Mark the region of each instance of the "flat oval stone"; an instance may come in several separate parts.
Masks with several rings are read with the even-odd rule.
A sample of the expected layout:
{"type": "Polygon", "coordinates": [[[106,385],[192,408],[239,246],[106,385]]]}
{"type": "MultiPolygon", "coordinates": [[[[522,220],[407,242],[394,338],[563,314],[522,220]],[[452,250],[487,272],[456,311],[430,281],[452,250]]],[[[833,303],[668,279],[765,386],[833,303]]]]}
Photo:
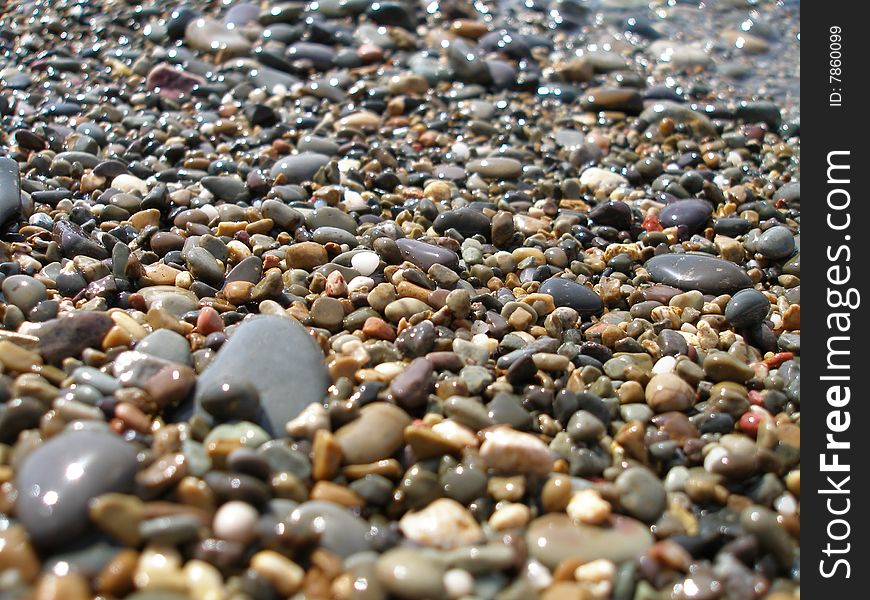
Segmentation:
{"type": "Polygon", "coordinates": [[[735,327],[740,328],[749,327],[761,323],[767,315],[770,309],[770,302],[766,296],[757,290],[751,289],[747,289],[736,293],[728,302],[725,309],[725,318],[735,327]]]}
{"type": "Polygon", "coordinates": [[[344,508],[331,502],[314,500],[302,503],[289,514],[289,526],[296,530],[301,530],[318,536],[319,545],[329,551],[343,558],[362,552],[370,550],[369,534],[370,528],[367,522],[344,508]]]}
{"type": "Polygon", "coordinates": [[[377,572],[378,578],[384,587],[390,592],[400,598],[409,599],[444,598],[446,594],[444,583],[445,566],[439,560],[433,560],[434,555],[418,549],[397,547],[390,550],[379,557],[377,563],[377,572]]]}
{"type": "Polygon", "coordinates": [[[567,515],[559,513],[551,513],[538,518],[529,525],[526,535],[527,546],[531,555],[551,569],[567,558],[575,558],[585,562],[601,559],[610,560],[618,563],[638,558],[652,545],[654,540],[647,526],[640,522],[628,517],[614,515],[608,526],[596,526],[573,522],[567,515]]]}
{"type": "Polygon", "coordinates": [[[417,240],[407,238],[403,238],[395,241],[404,259],[418,266],[422,269],[427,271],[434,264],[440,264],[454,270],[458,267],[459,259],[458,255],[452,250],[417,240]]]}
{"type": "Polygon", "coordinates": [[[195,294],[189,290],[174,286],[149,286],[151,287],[142,288],[139,293],[143,296],[147,309],[157,308],[161,308],[176,316],[180,316],[187,312],[197,309],[199,305],[199,301],[195,294]]]}
{"type": "Polygon", "coordinates": [[[516,179],[522,174],[522,165],[519,160],[505,157],[493,157],[470,161],[466,166],[467,171],[471,173],[477,174],[484,178],[501,179],[516,179]]]}
{"type": "Polygon", "coordinates": [[[51,439],[33,451],[22,464],[16,482],[20,494],[15,511],[35,544],[42,546],[56,546],[70,543],[89,529],[88,503],[93,497],[112,492],[125,492],[131,490],[138,467],[136,449],[108,431],[82,430],[65,432],[51,439]]]}
{"type": "Polygon", "coordinates": [[[651,258],[645,263],[645,267],[654,281],[686,290],[697,290],[705,294],[719,295],[732,293],[752,286],[752,282],[748,275],[738,266],[728,261],[703,254],[666,254],[651,258]]]}
{"type": "Polygon", "coordinates": [[[187,340],[181,335],[168,329],[157,329],[137,343],[135,349],[141,352],[167,360],[178,363],[185,364],[190,364],[191,360],[191,355],[189,346],[187,340]]]}
{"type": "Polygon", "coordinates": [[[272,435],[283,432],[285,425],[311,403],[322,401],[330,381],[322,353],[304,328],[296,320],[275,316],[258,316],[242,322],[199,377],[195,399],[196,412],[204,414],[201,404],[203,391],[227,381],[247,381],[253,384],[259,393],[262,412],[257,423],[272,435]]]}
{"type": "Polygon", "coordinates": [[[223,52],[227,57],[247,55],[251,48],[250,42],[236,29],[230,29],[224,24],[209,18],[198,18],[189,22],[185,29],[184,42],[191,47],[202,52],[213,53],[223,52]]]}
{"type": "Polygon", "coordinates": [[[285,157],[276,162],[271,169],[271,176],[276,178],[279,174],[283,174],[287,183],[301,183],[306,181],[310,181],[318,170],[329,162],[330,158],[323,154],[312,152],[303,152],[298,154],[285,157]]]}
{"type": "Polygon", "coordinates": [[[781,226],[777,226],[769,229],[759,236],[756,242],[756,250],[766,258],[776,260],[787,258],[795,251],[795,239],[791,232],[787,227],[781,226]]]}
{"type": "Polygon", "coordinates": [[[39,325],[29,333],[39,338],[39,349],[45,361],[51,364],[58,364],[65,358],[79,356],[85,349],[90,347],[99,348],[103,338],[115,323],[107,313],[88,311],[76,312],[66,313],[61,317],[47,321],[39,325]]]}
{"type": "Polygon", "coordinates": [[[680,201],[674,202],[664,207],[659,215],[659,220],[663,228],[674,227],[679,227],[685,230],[684,235],[687,237],[702,230],[709,220],[712,213],[712,207],[709,202],[697,199],[687,199],[680,201]]]}
{"type": "Polygon", "coordinates": [[[479,234],[489,237],[491,226],[490,219],[480,212],[469,208],[460,208],[460,209],[449,211],[439,214],[434,221],[432,226],[435,231],[442,234],[449,229],[454,229],[464,236],[468,237],[479,234]]]}
{"type": "Polygon", "coordinates": [[[45,285],[36,279],[27,275],[11,275],[3,280],[2,285],[2,291],[6,302],[15,305],[26,314],[40,302],[46,298],[46,289],[45,285]]]}
{"type": "Polygon", "coordinates": [[[574,281],[562,278],[554,277],[544,282],[539,289],[539,293],[552,295],[556,307],[569,307],[575,310],[582,316],[587,316],[601,313],[604,308],[603,300],[591,289],[574,281]]]}
{"type": "Polygon", "coordinates": [[[384,402],[374,402],[363,407],[358,418],[345,425],[336,431],[335,438],[341,448],[346,464],[365,464],[388,458],[404,444],[404,428],[411,424],[411,419],[400,407],[384,402]]]}

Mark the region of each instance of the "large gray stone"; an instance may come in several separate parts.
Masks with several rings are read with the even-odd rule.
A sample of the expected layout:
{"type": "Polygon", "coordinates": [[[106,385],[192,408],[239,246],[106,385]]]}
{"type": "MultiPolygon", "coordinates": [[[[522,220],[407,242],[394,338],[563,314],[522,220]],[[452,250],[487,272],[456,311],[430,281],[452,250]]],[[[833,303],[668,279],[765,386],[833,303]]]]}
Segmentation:
{"type": "Polygon", "coordinates": [[[199,378],[195,398],[195,410],[201,414],[206,414],[201,405],[203,394],[225,382],[249,381],[259,392],[262,413],[257,422],[272,435],[283,434],[285,425],[311,403],[323,400],[330,381],[324,362],[323,354],[304,328],[297,321],[277,316],[258,316],[242,322],[199,378]]]}
{"type": "Polygon", "coordinates": [[[686,290],[697,290],[703,293],[712,295],[729,294],[752,286],[752,280],[739,266],[731,262],[704,254],[666,254],[653,257],[644,264],[653,281],[686,290]]]}
{"type": "Polygon", "coordinates": [[[16,506],[16,514],[27,530],[31,540],[39,546],[54,547],[70,544],[89,529],[88,503],[93,497],[112,492],[126,492],[131,490],[138,467],[136,448],[109,431],[84,430],[64,432],[46,442],[31,453],[22,465],[16,480],[19,496],[16,506]]]}

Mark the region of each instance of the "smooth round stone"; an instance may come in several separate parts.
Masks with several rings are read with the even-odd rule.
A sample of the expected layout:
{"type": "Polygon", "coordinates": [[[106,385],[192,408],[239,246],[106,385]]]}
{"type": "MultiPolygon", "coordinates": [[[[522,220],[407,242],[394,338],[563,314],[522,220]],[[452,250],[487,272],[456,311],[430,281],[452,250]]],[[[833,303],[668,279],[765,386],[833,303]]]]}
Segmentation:
{"type": "Polygon", "coordinates": [[[403,238],[395,241],[402,255],[402,258],[416,265],[427,272],[433,264],[440,264],[454,270],[458,268],[459,256],[452,250],[417,240],[407,238],[403,238]]]}
{"type": "Polygon", "coordinates": [[[223,18],[223,22],[228,25],[233,25],[240,26],[257,20],[260,13],[260,8],[256,4],[243,2],[234,4],[228,9],[223,18]]]}
{"type": "Polygon", "coordinates": [[[781,226],[775,226],[761,234],[756,241],[756,250],[766,258],[774,260],[784,259],[792,255],[795,249],[795,239],[791,232],[787,227],[781,226]]]}
{"type": "Polygon", "coordinates": [[[334,207],[327,206],[316,209],[306,217],[306,224],[310,230],[315,230],[325,227],[341,229],[355,235],[357,228],[357,224],[352,216],[334,207]]]}
{"type": "Polygon", "coordinates": [[[376,271],[380,263],[380,259],[376,253],[368,251],[361,252],[358,252],[351,257],[351,266],[358,271],[362,276],[367,277],[376,271]]]}
{"type": "Polygon", "coordinates": [[[341,448],[346,464],[365,464],[388,458],[404,445],[404,430],[412,421],[409,415],[397,406],[383,402],[376,402],[362,406],[359,417],[335,431],[335,440],[341,448]]]}
{"type": "Polygon", "coordinates": [[[460,208],[460,209],[444,212],[438,215],[434,221],[432,226],[435,231],[442,234],[449,229],[454,229],[464,236],[468,237],[479,234],[489,237],[491,226],[490,219],[480,212],[469,208],[460,208]]]}
{"type": "Polygon", "coordinates": [[[306,135],[301,138],[297,144],[297,149],[300,153],[309,152],[317,153],[329,156],[336,155],[340,146],[334,141],[330,139],[318,136],[310,135],[306,135]]]}
{"type": "Polygon", "coordinates": [[[386,590],[400,598],[410,600],[420,600],[442,598],[446,598],[446,590],[444,586],[444,575],[446,569],[442,562],[434,559],[437,555],[416,549],[399,547],[389,550],[378,558],[376,569],[379,580],[386,590]]]}
{"type": "Polygon", "coordinates": [[[196,411],[202,412],[201,402],[205,390],[225,383],[246,381],[254,385],[259,394],[262,411],[258,424],[272,434],[283,431],[286,423],[294,418],[311,403],[322,401],[330,381],[324,362],[323,354],[305,329],[296,320],[275,316],[258,316],[242,322],[199,377],[196,394],[196,411]]]}
{"type": "Polygon", "coordinates": [[[290,513],[287,525],[295,531],[317,535],[319,545],[329,551],[343,558],[371,549],[369,532],[371,527],[365,520],[353,514],[343,507],[328,501],[309,501],[301,504],[290,513]]]}
{"type": "Polygon", "coordinates": [[[704,294],[718,295],[725,294],[732,294],[741,289],[752,287],[752,280],[740,267],[729,261],[702,254],[666,254],[652,257],[644,265],[653,281],[685,290],[697,290],[704,294]]]}
{"type": "Polygon", "coordinates": [[[36,305],[47,297],[47,294],[45,285],[32,277],[25,275],[11,275],[3,280],[2,285],[2,292],[7,302],[16,306],[25,314],[29,313],[36,305]]]}
{"type": "Polygon", "coordinates": [[[238,501],[231,501],[222,505],[215,514],[212,525],[213,532],[217,538],[244,543],[249,543],[256,535],[256,526],[259,516],[258,510],[246,502],[238,501]]]}
{"type": "Polygon", "coordinates": [[[646,468],[640,467],[632,467],[622,472],[617,478],[615,483],[620,493],[620,503],[625,512],[642,521],[649,523],[655,522],[663,513],[667,504],[666,491],[660,479],[646,468]]]}
{"type": "Polygon", "coordinates": [[[223,200],[227,202],[239,202],[248,200],[250,197],[246,184],[240,178],[231,176],[208,176],[201,179],[200,183],[219,200],[223,200]]]}
{"type": "Polygon", "coordinates": [[[335,330],[342,322],[345,316],[344,308],[339,300],[327,296],[323,296],[314,301],[310,310],[310,315],[313,321],[316,326],[331,330],[335,330]]]}
{"type": "Polygon", "coordinates": [[[657,128],[664,118],[671,119],[677,124],[688,125],[696,135],[703,137],[716,135],[716,130],[709,118],[685,105],[670,101],[658,101],[648,105],[640,115],[639,119],[649,124],[651,128],[657,128]]]}
{"type": "Polygon", "coordinates": [[[517,179],[522,173],[522,163],[515,159],[503,157],[492,157],[490,158],[480,159],[469,161],[466,166],[467,171],[478,175],[485,178],[498,179],[517,179]]]}
{"type": "Polygon", "coordinates": [[[88,504],[91,498],[111,492],[126,492],[131,489],[138,466],[136,448],[110,432],[92,429],[65,432],[49,440],[37,448],[25,459],[17,475],[16,484],[20,494],[16,506],[16,512],[33,542],[41,546],[60,546],[68,544],[89,529],[88,504]]]}
{"type": "Polygon", "coordinates": [[[677,42],[670,40],[659,40],[652,43],[649,48],[649,54],[663,63],[669,64],[678,69],[689,68],[708,65],[712,62],[712,58],[708,55],[704,49],[693,45],[677,42]]]}
{"type": "Polygon", "coordinates": [[[659,215],[659,220],[663,228],[676,227],[684,228],[686,236],[701,232],[709,220],[713,209],[709,202],[697,199],[689,199],[671,203],[664,207],[659,215]]]}
{"type": "Polygon", "coordinates": [[[223,52],[226,57],[241,56],[248,54],[251,48],[251,44],[238,30],[229,28],[224,24],[209,18],[197,18],[186,25],[184,39],[186,44],[191,47],[202,52],[213,53],[223,52]]]}
{"type": "Polygon", "coordinates": [[[562,129],[557,131],[554,137],[556,144],[570,150],[581,147],[585,144],[585,134],[581,131],[570,129],[562,129]]]}
{"type": "Polygon", "coordinates": [[[589,167],[582,172],[580,178],[580,183],[592,191],[607,195],[616,189],[627,185],[628,181],[625,177],[610,170],[598,167],[589,167]]]}
{"type": "Polygon", "coordinates": [[[168,329],[158,329],[141,340],[136,344],[135,349],[141,352],[177,363],[186,364],[191,364],[191,355],[189,346],[186,338],[175,332],[168,329]]]}
{"type": "Polygon", "coordinates": [[[747,289],[737,292],[728,302],[725,309],[725,316],[731,325],[737,328],[750,327],[761,323],[766,318],[770,308],[770,302],[764,294],[754,289],[747,289]]]}
{"type": "Polygon", "coordinates": [[[148,309],[159,308],[163,309],[176,317],[180,317],[186,313],[195,310],[199,308],[199,300],[194,293],[189,290],[173,286],[149,286],[151,287],[142,288],[139,292],[143,298],[148,309]]]}
{"type": "Polygon", "coordinates": [[[302,183],[311,180],[318,170],[329,162],[330,157],[316,152],[303,152],[298,154],[285,157],[276,162],[272,167],[270,172],[272,177],[276,177],[280,174],[283,174],[287,183],[302,183]]]}
{"type": "Polygon", "coordinates": [[[654,540],[647,526],[632,518],[614,515],[608,525],[602,527],[573,522],[565,513],[551,513],[538,518],[531,522],[526,533],[526,542],[531,556],[552,569],[565,559],[575,558],[585,562],[601,559],[610,560],[617,563],[637,559],[653,544],[654,540]]]}
{"type": "Polygon", "coordinates": [[[582,316],[587,316],[600,314],[604,308],[603,300],[591,289],[572,280],[554,277],[544,282],[539,289],[539,293],[552,295],[556,307],[568,307],[574,309],[582,316]]]}
{"type": "Polygon", "coordinates": [[[647,403],[652,409],[659,413],[674,411],[686,411],[694,405],[695,393],[691,386],[679,376],[672,373],[661,373],[653,377],[646,386],[645,395],[647,403]]]}
{"type": "Polygon", "coordinates": [[[260,408],[259,393],[254,385],[249,381],[243,380],[241,381],[218,381],[208,387],[204,387],[200,396],[200,405],[205,411],[219,421],[252,420],[257,420],[260,415],[260,408]]]}
{"type": "Polygon", "coordinates": [[[609,201],[596,205],[589,213],[589,218],[597,225],[604,225],[614,227],[620,230],[627,230],[631,225],[633,218],[632,212],[630,207],[627,203],[620,201],[609,201]]]}

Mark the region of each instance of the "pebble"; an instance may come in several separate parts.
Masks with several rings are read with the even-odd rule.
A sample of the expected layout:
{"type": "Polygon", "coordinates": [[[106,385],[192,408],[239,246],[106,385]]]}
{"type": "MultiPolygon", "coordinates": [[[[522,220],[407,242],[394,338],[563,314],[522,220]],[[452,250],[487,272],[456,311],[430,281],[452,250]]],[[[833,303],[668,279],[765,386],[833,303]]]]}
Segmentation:
{"type": "Polygon", "coordinates": [[[487,467],[504,473],[539,474],[548,473],[552,467],[552,458],[546,445],[538,438],[530,434],[514,430],[509,427],[498,427],[487,432],[480,449],[480,455],[481,459],[487,467]]]}
{"type": "Polygon", "coordinates": [[[399,527],[406,538],[422,545],[447,550],[482,542],[485,538],[483,531],[474,518],[463,505],[454,500],[447,498],[441,498],[433,502],[423,509],[406,513],[399,522],[399,527]]]}
{"type": "Polygon", "coordinates": [[[644,554],[653,545],[653,538],[646,526],[630,517],[616,516],[605,526],[589,525],[573,522],[566,514],[554,513],[539,517],[531,522],[526,533],[526,541],[531,555],[550,569],[554,569],[563,561],[570,558],[586,562],[603,559],[619,563],[628,560],[633,560],[644,554]]]}
{"type": "Polygon", "coordinates": [[[600,297],[592,290],[576,282],[561,278],[550,278],[539,289],[539,293],[547,294],[553,297],[553,301],[557,307],[568,307],[574,309],[582,316],[589,316],[599,314],[604,310],[604,304],[600,297]]]}
{"type": "Polygon", "coordinates": [[[656,412],[660,413],[674,411],[685,411],[691,408],[695,401],[695,393],[691,386],[678,375],[671,373],[660,373],[651,378],[645,389],[645,398],[648,405],[656,412]]]}
{"type": "Polygon", "coordinates": [[[739,328],[751,327],[760,324],[767,316],[770,309],[770,302],[764,294],[752,289],[738,291],[727,303],[724,312],[725,317],[734,327],[739,328]]]}
{"type": "Polygon", "coordinates": [[[424,551],[410,548],[394,548],[381,555],[377,561],[377,575],[380,582],[389,593],[401,598],[411,600],[420,600],[428,598],[444,598],[446,594],[444,577],[447,570],[440,560],[424,551]]]}
{"type": "Polygon", "coordinates": [[[489,3],[486,9],[389,1],[124,3],[95,0],[69,8],[55,2],[5,16],[0,83],[0,514],[0,596],[76,600],[93,596],[139,600],[307,597],[369,600],[489,598],[563,600],[789,596],[799,593],[800,435],[800,198],[799,9],[798,3],[669,3],[652,13],[644,0],[489,3]]]}
{"type": "Polygon", "coordinates": [[[755,243],[757,251],[766,258],[774,260],[781,260],[791,256],[795,249],[795,239],[791,232],[785,227],[781,226],[776,226],[767,230],[759,236],[755,243]]]}
{"type": "Polygon", "coordinates": [[[644,265],[651,277],[656,282],[686,290],[697,290],[704,294],[716,295],[733,293],[752,286],[752,282],[748,275],[734,263],[713,257],[699,254],[666,254],[651,258],[644,265]]]}
{"type": "Polygon", "coordinates": [[[381,402],[374,402],[363,407],[358,418],[345,425],[336,431],[335,438],[342,450],[345,461],[350,464],[365,464],[388,458],[402,446],[404,439],[404,428],[411,424],[411,419],[404,411],[393,405],[381,402]]]}
{"type": "Polygon", "coordinates": [[[257,390],[262,411],[258,423],[270,432],[283,431],[286,424],[311,403],[324,399],[329,380],[321,351],[298,323],[282,317],[262,316],[245,321],[238,328],[199,377],[197,385],[196,404],[201,409],[204,394],[211,389],[218,389],[223,383],[245,381],[253,385],[257,390]],[[289,399],[286,394],[287,381],[294,381],[293,394],[289,399]]]}
{"type": "Polygon", "coordinates": [[[110,492],[125,492],[132,488],[134,476],[138,467],[135,450],[116,435],[105,431],[78,430],[64,433],[41,445],[22,464],[16,480],[17,488],[22,491],[17,503],[16,513],[27,531],[29,537],[36,545],[49,547],[88,531],[88,503],[91,498],[110,492]]]}

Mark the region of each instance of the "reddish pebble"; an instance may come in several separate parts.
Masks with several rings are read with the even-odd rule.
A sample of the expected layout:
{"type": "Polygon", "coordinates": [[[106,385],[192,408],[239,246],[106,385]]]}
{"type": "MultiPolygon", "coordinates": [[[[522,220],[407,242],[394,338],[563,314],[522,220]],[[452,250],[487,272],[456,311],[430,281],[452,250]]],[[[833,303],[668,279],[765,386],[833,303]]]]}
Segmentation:
{"type": "Polygon", "coordinates": [[[144,298],[141,294],[137,293],[131,293],[128,298],[128,303],[130,308],[143,312],[147,312],[147,305],[144,298]]]}
{"type": "Polygon", "coordinates": [[[752,412],[746,412],[741,417],[738,424],[739,425],[739,429],[754,439],[757,435],[758,429],[761,423],[762,418],[759,414],[752,412]]]}
{"type": "Polygon", "coordinates": [[[782,352],[776,354],[769,358],[764,361],[766,366],[769,368],[775,368],[779,366],[786,361],[791,360],[795,355],[791,352],[782,352]]]}
{"type": "Polygon", "coordinates": [[[759,391],[755,390],[751,390],[748,394],[748,399],[751,404],[757,406],[763,406],[763,397],[759,391]]]}
{"type": "Polygon", "coordinates": [[[661,231],[663,229],[657,216],[653,214],[647,214],[642,223],[643,228],[647,231],[661,231]]]}
{"type": "Polygon", "coordinates": [[[365,335],[370,338],[392,341],[396,339],[396,334],[394,328],[384,320],[378,317],[369,317],[364,324],[362,330],[365,335]]]}
{"type": "Polygon", "coordinates": [[[212,333],[221,332],[224,330],[224,324],[218,312],[212,307],[206,306],[201,309],[196,323],[196,332],[206,336],[212,333]]]}
{"type": "Polygon", "coordinates": [[[363,63],[370,64],[382,61],[383,57],[383,50],[379,47],[373,44],[366,43],[361,45],[357,50],[357,55],[363,63]]]}

